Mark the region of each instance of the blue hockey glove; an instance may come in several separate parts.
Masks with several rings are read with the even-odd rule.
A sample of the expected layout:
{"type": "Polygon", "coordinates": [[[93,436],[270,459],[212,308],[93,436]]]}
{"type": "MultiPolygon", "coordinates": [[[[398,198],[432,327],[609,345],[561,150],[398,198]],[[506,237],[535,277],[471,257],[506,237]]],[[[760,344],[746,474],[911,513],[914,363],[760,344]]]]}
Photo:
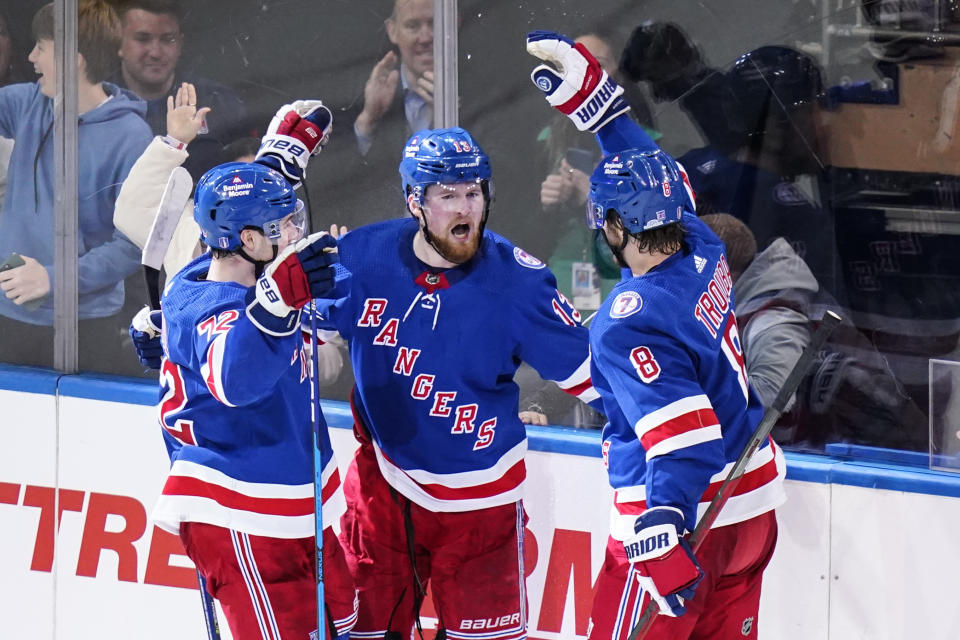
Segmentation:
{"type": "Polygon", "coordinates": [[[279,109],[271,121],[256,157],[256,161],[281,172],[295,188],[304,177],[307,164],[310,157],[320,152],[324,144],[328,141],[333,121],[332,112],[318,100],[298,100],[279,109]]]}
{"type": "Polygon", "coordinates": [[[659,607],[662,614],[675,617],[682,615],[686,612],[684,600],[693,597],[696,588],[703,576],[703,572],[684,535],[684,517],[679,509],[664,506],[650,508],[638,517],[635,523],[635,535],[623,541],[628,560],[635,565],[640,575],[641,586],[648,591],[659,607]]]}
{"type": "Polygon", "coordinates": [[[628,111],[629,106],[622,96],[623,88],[610,78],[590,52],[581,43],[575,43],[561,34],[548,31],[532,31],[527,36],[527,51],[534,56],[551,64],[536,66],[531,75],[532,82],[543,92],[549,104],[569,117],[580,131],[596,132],[604,125],[617,116],[628,111]]]}
{"type": "Polygon", "coordinates": [[[146,305],[136,314],[129,328],[129,334],[137,352],[138,358],[143,365],[151,369],[160,369],[163,352],[160,335],[162,331],[162,311],[149,309],[146,305]]]}

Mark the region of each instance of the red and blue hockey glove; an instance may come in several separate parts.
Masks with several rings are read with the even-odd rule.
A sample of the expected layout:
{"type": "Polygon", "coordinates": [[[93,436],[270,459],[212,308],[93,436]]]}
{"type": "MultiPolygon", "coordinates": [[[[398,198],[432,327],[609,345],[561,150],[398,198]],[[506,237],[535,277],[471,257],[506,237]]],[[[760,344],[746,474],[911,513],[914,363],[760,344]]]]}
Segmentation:
{"type": "Polygon", "coordinates": [[[641,577],[640,582],[658,605],[662,614],[675,617],[682,615],[686,612],[684,600],[692,597],[698,584],[703,576],[703,572],[684,535],[684,517],[679,509],[664,506],[650,508],[638,517],[635,523],[635,535],[623,541],[628,560],[634,564],[641,577]]]}
{"type": "Polygon", "coordinates": [[[285,248],[265,269],[257,284],[257,300],[265,308],[277,317],[284,317],[294,310],[302,309],[311,299],[325,297],[335,287],[335,272],[333,265],[339,262],[336,239],[325,232],[318,232],[300,240],[296,243],[285,248]]]}
{"type": "Polygon", "coordinates": [[[575,43],[561,34],[548,31],[532,31],[527,36],[527,51],[534,56],[551,64],[536,66],[531,75],[532,82],[544,93],[549,104],[569,117],[580,131],[596,132],[604,125],[617,116],[629,110],[629,105],[622,96],[623,88],[610,78],[592,54],[581,43],[575,43]]]}
{"type": "Polygon", "coordinates": [[[162,315],[160,310],[152,310],[145,305],[133,319],[129,329],[129,333],[141,364],[151,369],[160,369],[163,352],[160,335],[162,331],[162,315]]]}
{"type": "Polygon", "coordinates": [[[304,177],[309,158],[319,152],[328,140],[333,121],[332,112],[318,100],[298,100],[279,109],[271,121],[256,157],[256,161],[281,172],[295,188],[304,177]]]}

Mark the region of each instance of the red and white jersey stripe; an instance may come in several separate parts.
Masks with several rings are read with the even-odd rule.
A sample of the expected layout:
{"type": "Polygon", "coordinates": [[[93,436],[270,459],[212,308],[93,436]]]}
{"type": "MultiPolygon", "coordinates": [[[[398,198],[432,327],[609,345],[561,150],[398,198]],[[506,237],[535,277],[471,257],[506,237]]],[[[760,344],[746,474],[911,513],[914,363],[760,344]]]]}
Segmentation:
{"type": "Polygon", "coordinates": [[[492,467],[479,470],[445,474],[433,473],[423,470],[404,470],[387,457],[375,441],[373,444],[379,467],[386,481],[399,492],[417,504],[432,511],[445,512],[458,512],[476,510],[512,503],[522,499],[526,474],[524,459],[528,442],[524,440],[506,452],[492,467]]]}
{"type": "Polygon", "coordinates": [[[713,408],[707,396],[702,394],[680,399],[648,414],[636,422],[634,429],[646,452],[647,461],[657,456],[662,455],[700,443],[722,438],[721,429],[713,408]]]}
{"type": "Polygon", "coordinates": [[[587,357],[579,367],[569,376],[563,380],[557,381],[557,385],[565,392],[577,398],[583,402],[588,403],[599,398],[599,394],[593,386],[590,376],[590,358],[589,353],[587,357]]]}
{"type": "MultiPolygon", "coordinates": [[[[724,526],[744,521],[771,510],[784,503],[786,496],[782,486],[786,475],[786,464],[781,450],[770,437],[769,445],[758,450],[749,461],[743,475],[714,522],[713,527],[724,526]]],[[[611,536],[622,541],[634,535],[634,524],[637,516],[646,509],[646,486],[638,486],[616,488],[610,519],[611,536]]],[[[698,523],[735,463],[730,462],[722,470],[711,477],[709,485],[702,495],[697,508],[697,519],[698,523]]]]}
{"type": "MultiPolygon", "coordinates": [[[[247,482],[236,479],[212,468],[185,460],[179,459],[174,461],[161,495],[154,508],[152,516],[156,524],[171,533],[178,534],[180,523],[187,521],[202,522],[255,535],[283,538],[300,538],[312,536],[315,530],[313,484],[289,485],[247,482]]],[[[346,508],[335,458],[330,458],[323,471],[323,521],[326,528],[337,523],[346,508]]]]}

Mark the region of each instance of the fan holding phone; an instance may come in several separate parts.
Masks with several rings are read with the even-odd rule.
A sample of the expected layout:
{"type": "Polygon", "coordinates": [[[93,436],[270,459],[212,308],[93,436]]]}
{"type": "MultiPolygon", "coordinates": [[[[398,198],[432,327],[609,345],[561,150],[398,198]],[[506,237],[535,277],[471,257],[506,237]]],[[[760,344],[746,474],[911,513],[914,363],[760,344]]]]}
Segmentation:
{"type": "Polygon", "coordinates": [[[27,310],[34,311],[42,304],[41,298],[50,292],[50,282],[45,268],[32,258],[25,258],[14,252],[0,266],[0,290],[16,304],[22,304],[27,310]]]}

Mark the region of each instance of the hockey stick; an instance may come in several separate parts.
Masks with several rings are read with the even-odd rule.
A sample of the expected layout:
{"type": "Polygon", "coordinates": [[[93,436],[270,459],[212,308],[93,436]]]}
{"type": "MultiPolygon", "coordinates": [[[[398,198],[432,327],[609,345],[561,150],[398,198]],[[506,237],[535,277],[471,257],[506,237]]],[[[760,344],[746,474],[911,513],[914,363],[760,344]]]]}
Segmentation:
{"type": "Polygon", "coordinates": [[[144,275],[150,303],[152,309],[160,309],[159,272],[181,214],[189,199],[193,183],[190,174],[182,167],[176,167],[172,172],[167,182],[155,216],[142,251],[141,262],[144,268],[144,275]]]}
{"type": "MultiPolygon", "coordinates": [[[[771,406],[767,408],[758,426],[715,496],[711,501],[688,540],[694,554],[701,547],[712,525],[728,498],[739,482],[752,455],[767,437],[810,367],[814,359],[831,333],[842,320],[840,316],[831,311],[827,311],[819,327],[786,379],[771,406]]],[[[651,598],[637,623],[628,636],[628,640],[643,640],[652,625],[659,608],[651,598]]]]}
{"type": "MultiPolygon", "coordinates": [[[[311,399],[311,420],[314,446],[313,457],[314,474],[315,532],[317,623],[315,635],[311,634],[310,640],[323,640],[325,631],[325,603],[323,561],[323,525],[322,508],[323,474],[321,424],[321,416],[319,380],[319,362],[317,352],[319,338],[317,320],[316,300],[311,300],[308,306],[311,323],[311,379],[310,383],[311,399]]],[[[304,179],[301,184],[309,217],[313,213],[308,189],[304,179]]]]}
{"type": "MultiPolygon", "coordinates": [[[[193,184],[192,179],[188,171],[182,167],[176,167],[171,173],[164,190],[155,216],[142,251],[141,261],[143,268],[151,309],[160,309],[159,273],[182,212],[189,199],[193,184]]],[[[206,588],[206,580],[197,569],[197,577],[208,640],[221,640],[214,602],[206,588]]]]}
{"type": "Polygon", "coordinates": [[[202,607],[207,631],[208,640],[219,640],[221,639],[217,617],[213,600],[206,588],[206,581],[202,574],[197,570],[198,583],[201,594],[202,607]]]}
{"type": "Polygon", "coordinates": [[[309,307],[311,322],[311,416],[314,446],[314,477],[316,564],[317,630],[315,640],[323,640],[325,629],[325,607],[323,561],[323,521],[322,510],[323,474],[320,401],[319,380],[319,365],[317,351],[319,337],[317,325],[316,301],[311,301],[309,307]]]}

